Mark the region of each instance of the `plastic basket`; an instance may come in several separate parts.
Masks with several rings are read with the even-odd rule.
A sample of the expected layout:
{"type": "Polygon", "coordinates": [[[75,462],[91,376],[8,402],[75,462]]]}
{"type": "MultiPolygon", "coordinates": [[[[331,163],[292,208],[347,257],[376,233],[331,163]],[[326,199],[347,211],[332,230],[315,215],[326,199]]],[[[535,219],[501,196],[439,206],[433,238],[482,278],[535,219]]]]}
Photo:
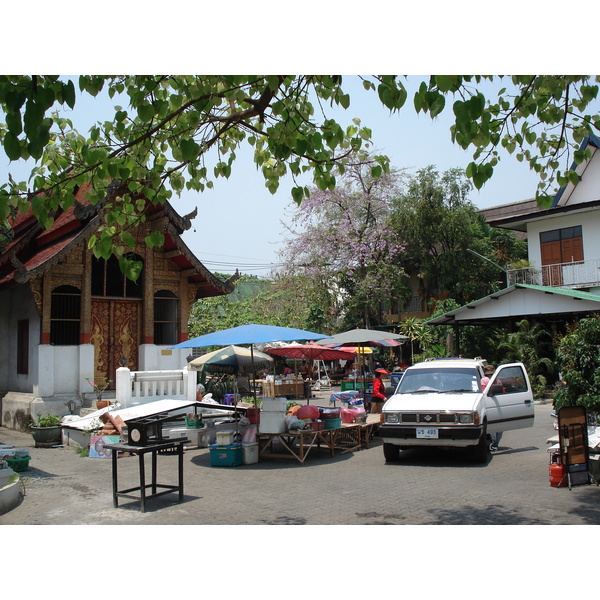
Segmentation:
{"type": "Polygon", "coordinates": [[[186,428],[191,429],[197,429],[203,427],[202,418],[202,414],[195,414],[189,413],[191,414],[186,414],[186,428]]]}
{"type": "Polygon", "coordinates": [[[4,459],[7,463],[9,467],[13,469],[13,471],[17,472],[21,472],[29,470],[29,462],[32,457],[23,457],[25,458],[13,459],[4,459]]]}
{"type": "Polygon", "coordinates": [[[324,429],[327,430],[340,428],[342,423],[342,419],[340,418],[338,419],[327,419],[322,421],[324,424],[324,429]]]}

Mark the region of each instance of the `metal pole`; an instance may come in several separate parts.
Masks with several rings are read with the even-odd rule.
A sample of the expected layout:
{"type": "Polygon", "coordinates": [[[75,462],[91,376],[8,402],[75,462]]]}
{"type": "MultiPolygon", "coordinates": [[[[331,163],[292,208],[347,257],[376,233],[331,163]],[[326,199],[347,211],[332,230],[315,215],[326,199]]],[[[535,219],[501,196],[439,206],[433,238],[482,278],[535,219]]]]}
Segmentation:
{"type": "Polygon", "coordinates": [[[467,253],[468,252],[474,255],[483,260],[488,262],[497,268],[503,271],[505,275],[506,281],[506,286],[508,286],[508,271],[504,268],[478,253],[470,249],[467,249],[467,253]]]}

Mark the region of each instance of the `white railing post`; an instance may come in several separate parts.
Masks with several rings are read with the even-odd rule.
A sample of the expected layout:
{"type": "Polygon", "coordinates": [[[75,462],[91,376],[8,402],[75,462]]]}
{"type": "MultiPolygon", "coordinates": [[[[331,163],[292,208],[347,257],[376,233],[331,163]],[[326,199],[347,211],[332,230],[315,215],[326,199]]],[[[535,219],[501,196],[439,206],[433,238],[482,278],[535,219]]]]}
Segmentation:
{"type": "Polygon", "coordinates": [[[128,408],[130,403],[132,390],[131,381],[131,373],[128,367],[120,367],[116,369],[116,380],[115,384],[116,388],[116,401],[120,404],[121,408],[128,408]]]}
{"type": "Polygon", "coordinates": [[[184,381],[186,388],[187,401],[195,401],[196,399],[197,373],[199,372],[192,370],[187,369],[187,374],[184,369],[184,381]]]}

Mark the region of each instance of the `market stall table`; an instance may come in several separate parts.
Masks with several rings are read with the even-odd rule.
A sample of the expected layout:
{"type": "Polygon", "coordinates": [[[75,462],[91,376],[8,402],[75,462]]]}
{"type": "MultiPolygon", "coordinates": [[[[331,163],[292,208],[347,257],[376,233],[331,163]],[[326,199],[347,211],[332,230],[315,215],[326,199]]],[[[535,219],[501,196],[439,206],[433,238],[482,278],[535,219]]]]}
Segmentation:
{"type": "Polygon", "coordinates": [[[113,506],[118,508],[118,497],[125,497],[140,500],[142,513],[146,511],[146,500],[170,493],[178,492],[179,502],[183,502],[183,456],[184,444],[190,441],[186,437],[147,443],[148,445],[140,446],[122,442],[104,446],[112,450],[112,476],[113,506]],[[137,453],[139,460],[139,486],[118,490],[118,473],[117,464],[118,452],[137,453]],[[178,459],[178,485],[157,484],[157,454],[172,454],[177,453],[178,459]],[[151,453],[151,483],[147,484],[145,474],[145,457],[146,453],[151,453]],[[151,488],[152,494],[146,494],[146,488],[151,488]],[[139,496],[131,494],[139,491],[139,496]],[[164,490],[159,492],[158,488],[164,490]]]}
{"type": "Polygon", "coordinates": [[[335,408],[337,400],[338,401],[349,404],[354,401],[362,399],[362,395],[360,391],[339,391],[331,394],[329,401],[330,405],[332,402],[335,408]]]}
{"type": "Polygon", "coordinates": [[[291,456],[297,459],[300,463],[304,462],[310,451],[314,446],[319,447],[322,442],[330,451],[333,458],[335,450],[335,429],[326,430],[328,429],[319,430],[305,429],[280,433],[257,433],[256,438],[259,445],[259,457],[272,457],[287,458],[291,456]],[[278,453],[274,451],[273,446],[274,441],[280,443],[287,453],[278,453]]]}
{"type": "Polygon", "coordinates": [[[343,448],[342,454],[352,451],[370,447],[376,429],[380,422],[380,414],[374,414],[372,415],[368,414],[366,423],[343,423],[341,427],[335,430],[336,433],[334,442],[335,448],[343,448]]]}

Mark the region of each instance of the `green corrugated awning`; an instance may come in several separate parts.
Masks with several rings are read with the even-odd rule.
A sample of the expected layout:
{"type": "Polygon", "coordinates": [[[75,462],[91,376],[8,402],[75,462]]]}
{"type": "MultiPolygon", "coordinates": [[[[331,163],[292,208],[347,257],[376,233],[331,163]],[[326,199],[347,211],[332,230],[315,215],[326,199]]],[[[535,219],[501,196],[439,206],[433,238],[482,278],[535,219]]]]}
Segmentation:
{"type": "Polygon", "coordinates": [[[556,287],[521,284],[516,284],[493,293],[485,297],[426,321],[429,325],[449,325],[488,324],[528,317],[532,318],[565,320],[600,311],[600,294],[556,287]]]}

